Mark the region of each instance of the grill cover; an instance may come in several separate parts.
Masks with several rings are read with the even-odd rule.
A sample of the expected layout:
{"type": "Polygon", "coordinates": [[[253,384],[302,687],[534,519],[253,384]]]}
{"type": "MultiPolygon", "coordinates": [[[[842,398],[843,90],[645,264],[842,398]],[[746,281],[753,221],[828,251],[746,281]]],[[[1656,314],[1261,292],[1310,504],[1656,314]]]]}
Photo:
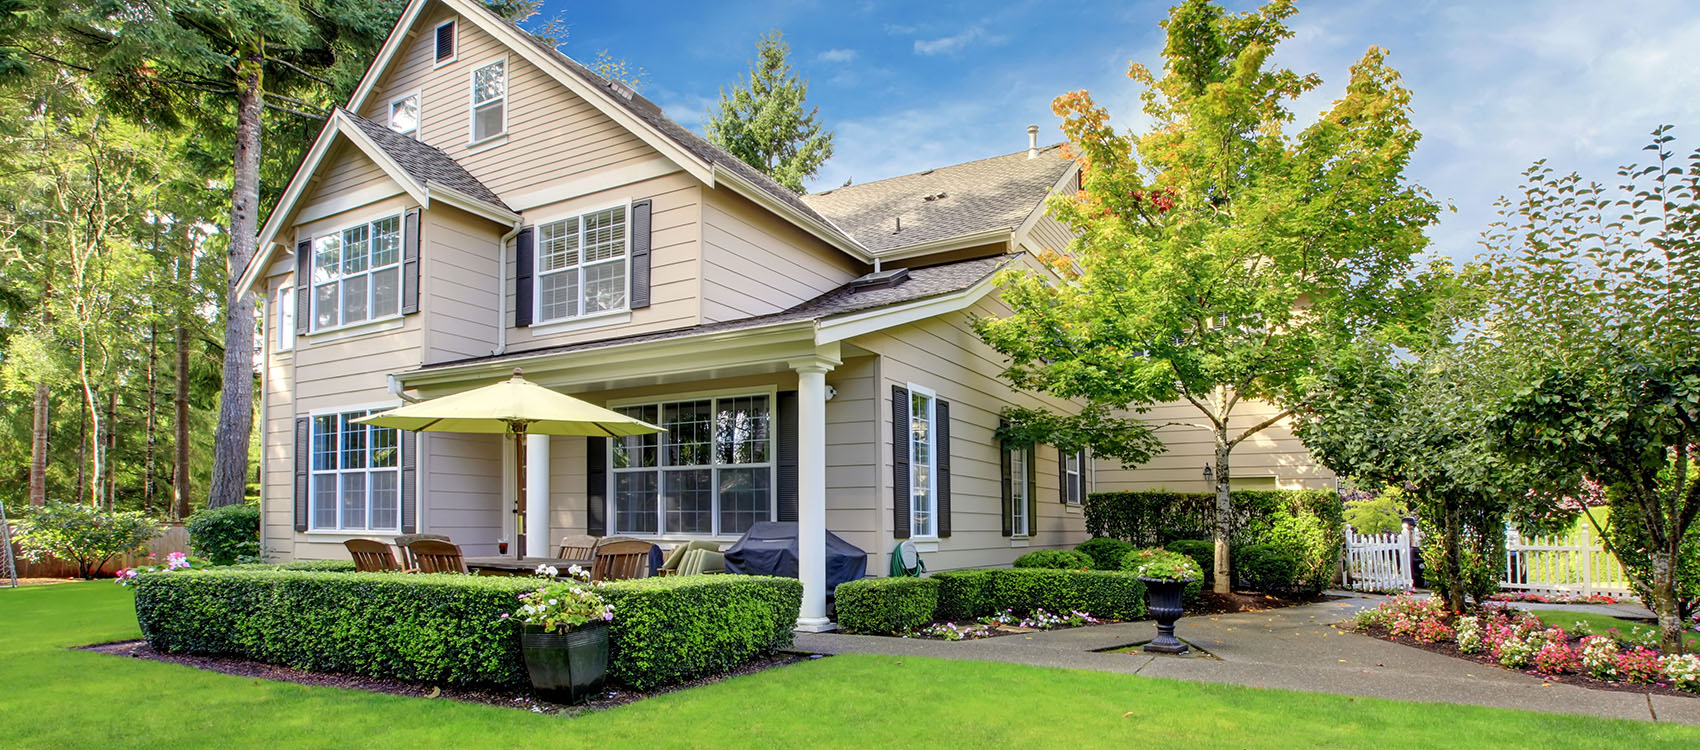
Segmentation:
{"type": "MultiPolygon", "coordinates": [[[[724,551],[726,572],[730,573],[798,578],[798,524],[793,522],[758,522],[733,545],[724,551]]],[[[828,592],[833,591],[838,584],[862,578],[865,573],[867,553],[827,530],[826,535],[826,579],[828,592]]]]}

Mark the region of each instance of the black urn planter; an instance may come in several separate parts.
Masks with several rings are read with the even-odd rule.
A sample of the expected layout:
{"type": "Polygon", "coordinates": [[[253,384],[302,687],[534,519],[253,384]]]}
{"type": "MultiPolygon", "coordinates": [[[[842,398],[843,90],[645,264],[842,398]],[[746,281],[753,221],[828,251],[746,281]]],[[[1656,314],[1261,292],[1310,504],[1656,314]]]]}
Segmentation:
{"type": "Polygon", "coordinates": [[[1183,592],[1193,579],[1162,579],[1141,577],[1140,580],[1146,585],[1149,611],[1157,623],[1157,634],[1155,639],[1141,647],[1144,651],[1173,654],[1183,654],[1189,652],[1189,646],[1175,637],[1175,623],[1183,614],[1183,592]]]}
{"type": "Polygon", "coordinates": [[[553,702],[565,704],[579,703],[596,694],[601,688],[606,678],[609,652],[608,623],[599,621],[583,624],[565,634],[546,632],[538,625],[526,625],[522,634],[522,648],[527,669],[533,686],[540,695],[553,702]]]}

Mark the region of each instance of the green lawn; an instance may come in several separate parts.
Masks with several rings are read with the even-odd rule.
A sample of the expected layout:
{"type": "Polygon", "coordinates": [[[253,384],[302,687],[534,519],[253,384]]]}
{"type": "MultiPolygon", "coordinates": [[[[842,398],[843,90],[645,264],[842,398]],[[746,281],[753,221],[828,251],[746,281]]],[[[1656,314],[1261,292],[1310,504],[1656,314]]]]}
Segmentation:
{"type": "Polygon", "coordinates": [[[493,747],[930,747],[1313,747],[1397,746],[1700,747],[1700,728],[1682,727],[1175,682],[1121,675],[971,662],[844,656],[804,663],[577,718],[545,716],[507,709],[268,682],[68,649],[64,646],[137,637],[129,591],[105,582],[0,590],[0,746],[9,748],[120,747],[493,747]]]}
{"type": "MultiPolygon", "coordinates": [[[[1638,634],[1645,638],[1650,638],[1656,645],[1657,639],[1657,627],[1653,623],[1632,621],[1604,615],[1545,609],[1530,609],[1531,613],[1537,616],[1547,627],[1561,627],[1572,633],[1580,632],[1604,635],[1610,628],[1616,628],[1626,636],[1638,634]],[[1577,627],[1577,623],[1585,623],[1586,630],[1577,627]]],[[[1700,633],[1690,631],[1683,634],[1684,641],[1690,653],[1700,648],[1700,633]]]]}

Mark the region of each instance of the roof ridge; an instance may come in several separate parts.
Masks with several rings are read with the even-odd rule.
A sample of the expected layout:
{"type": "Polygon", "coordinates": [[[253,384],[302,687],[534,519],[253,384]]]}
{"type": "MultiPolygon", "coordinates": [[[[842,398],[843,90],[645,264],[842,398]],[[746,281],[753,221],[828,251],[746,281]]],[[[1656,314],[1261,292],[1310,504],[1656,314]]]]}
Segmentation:
{"type": "MultiPolygon", "coordinates": [[[[801,194],[805,199],[812,196],[821,196],[862,187],[870,186],[905,178],[925,175],[934,172],[1027,154],[1029,150],[1023,149],[1019,151],[996,155],[942,166],[934,167],[862,183],[853,184],[811,193],[801,194]]],[[[1066,145],[1067,141],[1060,141],[1055,143],[1038,147],[1039,152],[1043,153],[1066,145]]]]}

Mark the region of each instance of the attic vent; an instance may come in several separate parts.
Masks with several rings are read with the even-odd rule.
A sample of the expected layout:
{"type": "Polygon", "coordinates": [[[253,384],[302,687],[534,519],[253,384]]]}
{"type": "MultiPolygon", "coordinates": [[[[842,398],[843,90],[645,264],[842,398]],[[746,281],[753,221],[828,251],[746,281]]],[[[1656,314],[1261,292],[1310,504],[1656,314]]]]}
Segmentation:
{"type": "Polygon", "coordinates": [[[850,282],[851,293],[855,293],[896,287],[909,279],[909,271],[906,267],[869,273],[850,282]]]}
{"type": "Polygon", "coordinates": [[[926,202],[931,202],[943,199],[947,197],[947,193],[942,192],[924,196],[923,199],[926,202]]]}

